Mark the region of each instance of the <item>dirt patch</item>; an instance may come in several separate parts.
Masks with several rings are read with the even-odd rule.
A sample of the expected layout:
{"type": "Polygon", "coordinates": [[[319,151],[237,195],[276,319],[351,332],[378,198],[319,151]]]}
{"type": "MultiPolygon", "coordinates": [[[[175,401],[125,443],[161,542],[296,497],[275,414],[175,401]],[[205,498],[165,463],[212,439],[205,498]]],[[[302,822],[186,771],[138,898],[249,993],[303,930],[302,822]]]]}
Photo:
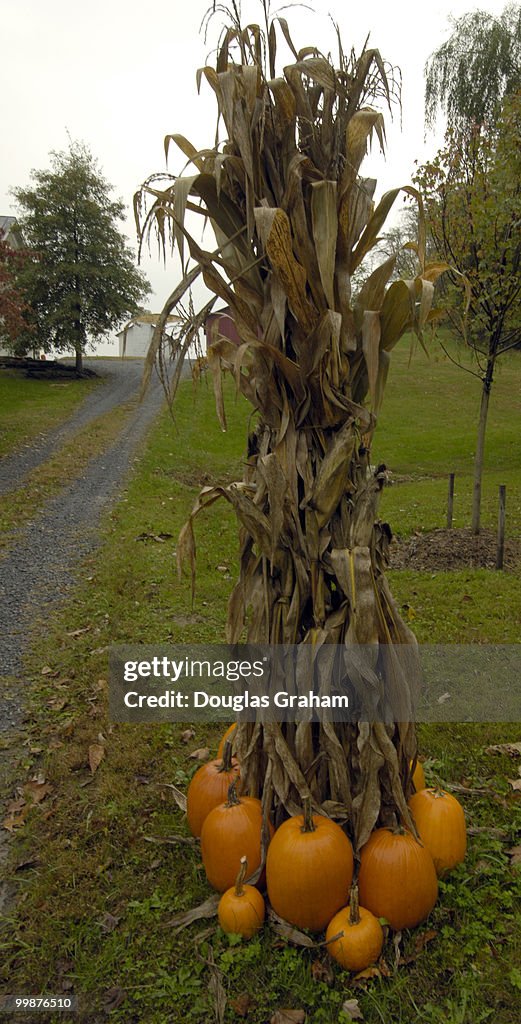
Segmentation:
{"type": "MultiPolygon", "coordinates": [[[[469,568],[476,569],[480,568],[495,569],[497,535],[493,529],[483,529],[476,538],[469,529],[455,529],[440,529],[427,533],[417,533],[405,540],[394,537],[390,550],[390,569],[410,569],[422,571],[442,571],[469,568]]],[[[521,560],[521,541],[512,538],[505,541],[504,565],[505,570],[512,571],[519,567],[521,560]]]]}

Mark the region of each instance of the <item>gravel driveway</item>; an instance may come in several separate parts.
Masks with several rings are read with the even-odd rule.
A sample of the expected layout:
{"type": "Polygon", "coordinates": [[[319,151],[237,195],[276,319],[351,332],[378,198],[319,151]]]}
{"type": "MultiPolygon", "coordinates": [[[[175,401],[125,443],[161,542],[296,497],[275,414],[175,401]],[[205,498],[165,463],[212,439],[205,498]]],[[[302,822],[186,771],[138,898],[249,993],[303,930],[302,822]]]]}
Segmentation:
{"type": "Polygon", "coordinates": [[[118,405],[124,404],[137,393],[140,386],[143,372],[143,360],[127,360],[103,359],[89,360],[87,357],[84,361],[86,367],[94,370],[104,380],[84,400],[71,417],[54,430],[38,436],[29,444],[0,460],[0,496],[19,486],[24,476],[51,456],[55,450],[65,443],[74,432],[86,426],[98,417],[108,412],[118,405]]]}
{"type": "MultiPolygon", "coordinates": [[[[117,494],[131,468],[140,441],[163,405],[164,393],[159,380],[155,376],[144,400],[131,414],[114,444],[89,462],[82,475],[50,502],[18,535],[16,544],[0,562],[0,677],[10,684],[0,689],[0,802],[6,793],[1,778],[9,778],[10,751],[6,740],[21,728],[24,712],[24,688],[27,684],[23,674],[23,657],[31,642],[31,630],[37,630],[56,602],[66,598],[68,589],[73,587],[81,560],[97,546],[100,517],[117,494]]],[[[17,456],[10,456],[0,462],[0,479],[4,492],[20,485],[25,474],[43,461],[77,429],[96,417],[127,401],[137,393],[140,386],[143,364],[139,361],[97,360],[90,365],[107,377],[66,423],[17,456]]],[[[7,833],[0,831],[0,862],[7,833]]],[[[0,910],[3,903],[0,885],[0,910]]]]}

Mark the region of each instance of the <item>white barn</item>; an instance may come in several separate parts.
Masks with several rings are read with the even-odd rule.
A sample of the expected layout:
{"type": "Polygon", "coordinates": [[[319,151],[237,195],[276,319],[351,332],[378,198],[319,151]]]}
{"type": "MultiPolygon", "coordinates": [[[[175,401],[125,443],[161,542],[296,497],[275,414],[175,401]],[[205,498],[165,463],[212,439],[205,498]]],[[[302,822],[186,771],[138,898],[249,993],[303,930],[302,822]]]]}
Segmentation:
{"type": "MultiPolygon", "coordinates": [[[[144,313],[132,318],[117,335],[118,343],[118,354],[120,358],[145,358],[157,323],[160,317],[160,313],[144,313]]],[[[168,333],[175,332],[175,324],[181,324],[182,318],[171,314],[167,321],[168,333]]]]}

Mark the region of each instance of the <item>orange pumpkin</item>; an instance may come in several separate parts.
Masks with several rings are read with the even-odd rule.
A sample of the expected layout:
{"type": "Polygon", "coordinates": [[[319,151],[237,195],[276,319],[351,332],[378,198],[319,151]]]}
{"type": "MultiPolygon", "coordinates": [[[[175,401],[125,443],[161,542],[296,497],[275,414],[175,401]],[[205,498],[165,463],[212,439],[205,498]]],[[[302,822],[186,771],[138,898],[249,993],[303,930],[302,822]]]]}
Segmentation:
{"type": "Polygon", "coordinates": [[[227,890],[220,899],[218,909],[218,917],[219,923],[224,932],[238,934],[247,939],[251,938],[262,926],[265,918],[265,905],[263,897],[255,886],[244,884],[248,869],[247,857],[242,857],[240,870],[235,885],[227,890]]]}
{"type": "Polygon", "coordinates": [[[233,739],[235,731],[237,727],[237,723],[233,723],[233,724],[229,726],[223,735],[220,741],[217,752],[217,756],[218,758],[223,756],[224,748],[226,741],[229,740],[232,742],[232,748],[233,746],[233,739]]]}
{"type": "Polygon", "coordinates": [[[194,836],[200,836],[204,821],[210,811],[225,800],[231,783],[239,774],[238,762],[231,757],[231,743],[225,743],[223,758],[213,760],[201,766],[196,772],[192,778],[187,791],[187,816],[189,828],[194,836]]]}
{"type": "Polygon", "coordinates": [[[311,815],[311,802],[308,797],[304,802],[304,814],[291,817],[281,824],[275,833],[268,849],[266,865],[267,890],[271,905],[277,914],[295,926],[315,932],[323,930],[336,912],[345,904],[353,876],[353,855],[350,841],[338,824],[323,815],[311,815]]]}
{"type": "Polygon", "coordinates": [[[418,792],[426,788],[426,782],[424,770],[422,763],[419,761],[417,761],[412,777],[412,781],[416,792],[418,792]]]}
{"type": "Polygon", "coordinates": [[[382,928],[377,918],[367,909],[359,906],[357,886],[353,885],[349,906],[343,907],[331,920],[326,931],[326,939],[328,952],[341,966],[350,971],[362,971],[376,962],[379,958],[383,945],[384,937],[382,928]]]}
{"type": "Polygon", "coordinates": [[[263,819],[261,803],[257,798],[236,795],[236,780],[230,787],[227,801],[211,810],[204,822],[201,833],[201,853],[208,881],[217,891],[223,892],[233,885],[240,867],[241,857],[246,856],[252,875],[261,864],[261,840],[263,819]]]}
{"type": "Polygon", "coordinates": [[[423,843],[431,853],[439,877],[465,859],[467,841],[465,817],[462,806],[453,795],[439,788],[428,788],[414,794],[409,801],[409,806],[414,818],[418,832],[423,843]]]}
{"type": "Polygon", "coordinates": [[[438,882],[431,854],[409,831],[401,828],[396,829],[380,828],[373,832],[361,851],[358,885],[361,904],[378,917],[384,917],[395,930],[413,927],[425,919],[434,907],[438,892],[438,882]]]}

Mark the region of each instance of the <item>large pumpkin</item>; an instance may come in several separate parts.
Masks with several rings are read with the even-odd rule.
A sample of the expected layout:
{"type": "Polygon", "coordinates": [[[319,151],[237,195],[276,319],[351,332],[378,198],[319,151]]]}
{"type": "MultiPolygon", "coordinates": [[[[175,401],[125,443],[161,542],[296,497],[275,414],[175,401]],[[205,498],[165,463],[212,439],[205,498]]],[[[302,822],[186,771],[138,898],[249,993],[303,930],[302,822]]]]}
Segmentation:
{"type": "Polygon", "coordinates": [[[218,908],[218,917],[219,923],[224,932],[238,934],[247,939],[251,938],[262,926],[265,916],[265,904],[261,893],[253,886],[244,883],[248,873],[248,863],[246,857],[242,857],[240,870],[235,885],[224,892],[220,900],[218,908]]]}
{"type": "Polygon", "coordinates": [[[315,932],[323,930],[334,915],[346,902],[353,875],[353,856],[351,843],[338,824],[321,815],[312,815],[310,800],[304,801],[304,814],[291,817],[281,824],[275,833],[268,849],[266,864],[266,877],[269,900],[276,913],[295,926],[315,932]]]}
{"type": "Polygon", "coordinates": [[[203,824],[201,834],[201,850],[203,863],[209,884],[218,891],[223,892],[233,885],[241,865],[241,858],[246,857],[252,875],[261,865],[261,842],[263,818],[260,799],[244,796],[238,797],[236,793],[236,783],[232,783],[229,790],[227,802],[214,808],[207,816],[203,824]]]}
{"type": "Polygon", "coordinates": [[[410,799],[409,806],[414,818],[418,832],[423,843],[431,853],[437,873],[440,876],[464,860],[467,843],[465,816],[462,806],[454,796],[443,790],[436,788],[428,788],[416,793],[410,799]]]}
{"type": "Polygon", "coordinates": [[[401,828],[396,829],[380,828],[373,832],[361,851],[360,869],[358,880],[360,903],[378,917],[384,917],[395,930],[413,927],[425,919],[434,907],[438,892],[438,881],[431,853],[408,831],[401,828]]]}
{"type": "Polygon", "coordinates": [[[215,759],[201,766],[196,772],[192,778],[187,791],[187,816],[189,828],[194,836],[200,836],[204,820],[212,809],[225,801],[230,785],[239,774],[238,762],[231,757],[231,743],[227,742],[224,747],[224,753],[222,759],[215,759]]]}
{"type": "Polygon", "coordinates": [[[382,949],[384,938],[383,931],[379,921],[370,911],[359,905],[357,885],[352,885],[350,904],[344,907],[334,915],[327,928],[326,939],[328,952],[341,966],[350,971],[363,971],[378,960],[382,949]]]}

